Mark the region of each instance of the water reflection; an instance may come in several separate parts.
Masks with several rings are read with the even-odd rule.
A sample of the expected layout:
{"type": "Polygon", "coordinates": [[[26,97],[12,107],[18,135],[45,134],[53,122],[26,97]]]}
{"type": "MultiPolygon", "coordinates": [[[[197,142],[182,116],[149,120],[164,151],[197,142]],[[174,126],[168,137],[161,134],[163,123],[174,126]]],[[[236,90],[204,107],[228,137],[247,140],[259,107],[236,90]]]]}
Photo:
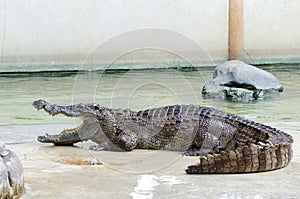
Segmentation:
{"type": "MultiPolygon", "coordinates": [[[[136,186],[134,187],[134,191],[129,195],[134,199],[149,199],[153,198],[154,194],[155,187],[160,186],[171,186],[180,184],[184,184],[187,182],[183,181],[185,180],[179,179],[175,176],[163,176],[157,177],[156,175],[152,175],[146,174],[144,175],[140,175],[138,178],[136,186]]],[[[166,189],[166,187],[162,187],[162,189],[166,189]]]]}

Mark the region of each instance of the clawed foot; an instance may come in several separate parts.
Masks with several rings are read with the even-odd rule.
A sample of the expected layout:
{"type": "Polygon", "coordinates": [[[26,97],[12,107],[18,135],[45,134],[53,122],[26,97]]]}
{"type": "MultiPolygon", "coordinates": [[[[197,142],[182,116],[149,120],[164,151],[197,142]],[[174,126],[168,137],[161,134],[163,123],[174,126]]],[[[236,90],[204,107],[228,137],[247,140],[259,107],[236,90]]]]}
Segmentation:
{"type": "Polygon", "coordinates": [[[90,146],[89,149],[89,150],[96,151],[123,151],[123,149],[121,149],[115,145],[110,142],[106,142],[99,144],[90,146]]]}
{"type": "Polygon", "coordinates": [[[110,142],[103,142],[103,143],[90,146],[89,149],[89,150],[96,151],[114,151],[118,152],[123,151],[125,151],[114,144],[110,142]]]}
{"type": "Polygon", "coordinates": [[[187,156],[201,156],[206,155],[211,152],[209,151],[203,150],[195,148],[191,148],[193,149],[189,149],[182,153],[182,155],[187,156]]]}
{"type": "Polygon", "coordinates": [[[190,149],[182,153],[182,155],[187,156],[199,156],[199,151],[195,149],[190,149]]]}
{"type": "Polygon", "coordinates": [[[98,145],[93,145],[89,147],[89,150],[96,151],[101,151],[106,150],[105,146],[97,144],[98,145]]]}

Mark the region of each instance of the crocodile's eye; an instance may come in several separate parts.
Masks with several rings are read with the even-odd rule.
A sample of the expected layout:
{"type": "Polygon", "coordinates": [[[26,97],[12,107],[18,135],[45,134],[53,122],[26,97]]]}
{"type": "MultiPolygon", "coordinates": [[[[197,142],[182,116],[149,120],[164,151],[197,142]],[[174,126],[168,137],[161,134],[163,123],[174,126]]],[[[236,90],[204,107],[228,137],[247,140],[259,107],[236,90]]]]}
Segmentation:
{"type": "Polygon", "coordinates": [[[99,110],[100,108],[99,104],[94,103],[93,106],[93,107],[95,110],[99,110]]]}

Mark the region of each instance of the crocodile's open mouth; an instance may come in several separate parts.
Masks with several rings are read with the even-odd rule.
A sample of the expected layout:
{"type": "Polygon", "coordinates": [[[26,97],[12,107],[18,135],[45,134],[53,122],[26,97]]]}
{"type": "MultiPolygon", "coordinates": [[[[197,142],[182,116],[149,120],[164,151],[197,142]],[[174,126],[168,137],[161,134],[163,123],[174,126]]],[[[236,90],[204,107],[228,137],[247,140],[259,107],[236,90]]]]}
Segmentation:
{"type": "Polygon", "coordinates": [[[82,123],[78,126],[73,128],[67,129],[62,130],[59,134],[53,135],[46,134],[42,136],[38,136],[37,141],[44,143],[53,143],[57,145],[70,145],[77,142],[85,140],[87,135],[92,135],[99,131],[99,126],[97,118],[94,112],[96,107],[99,105],[95,104],[87,104],[89,105],[80,104],[68,106],[59,106],[54,104],[50,104],[43,100],[38,100],[33,102],[33,106],[38,110],[44,109],[49,115],[54,116],[60,114],[69,117],[73,118],[75,117],[81,119],[82,123]]]}

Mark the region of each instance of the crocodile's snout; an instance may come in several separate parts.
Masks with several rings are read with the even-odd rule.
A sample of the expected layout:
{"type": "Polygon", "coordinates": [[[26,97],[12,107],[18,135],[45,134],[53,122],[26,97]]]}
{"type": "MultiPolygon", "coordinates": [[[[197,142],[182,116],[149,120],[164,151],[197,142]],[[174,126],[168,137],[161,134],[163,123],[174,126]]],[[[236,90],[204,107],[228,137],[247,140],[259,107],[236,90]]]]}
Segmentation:
{"type": "Polygon", "coordinates": [[[35,106],[33,107],[39,110],[45,107],[47,103],[45,100],[39,99],[41,100],[38,100],[34,101],[32,105],[35,106]]]}
{"type": "Polygon", "coordinates": [[[47,139],[47,135],[43,136],[38,136],[37,139],[39,142],[46,143],[47,139]]]}

